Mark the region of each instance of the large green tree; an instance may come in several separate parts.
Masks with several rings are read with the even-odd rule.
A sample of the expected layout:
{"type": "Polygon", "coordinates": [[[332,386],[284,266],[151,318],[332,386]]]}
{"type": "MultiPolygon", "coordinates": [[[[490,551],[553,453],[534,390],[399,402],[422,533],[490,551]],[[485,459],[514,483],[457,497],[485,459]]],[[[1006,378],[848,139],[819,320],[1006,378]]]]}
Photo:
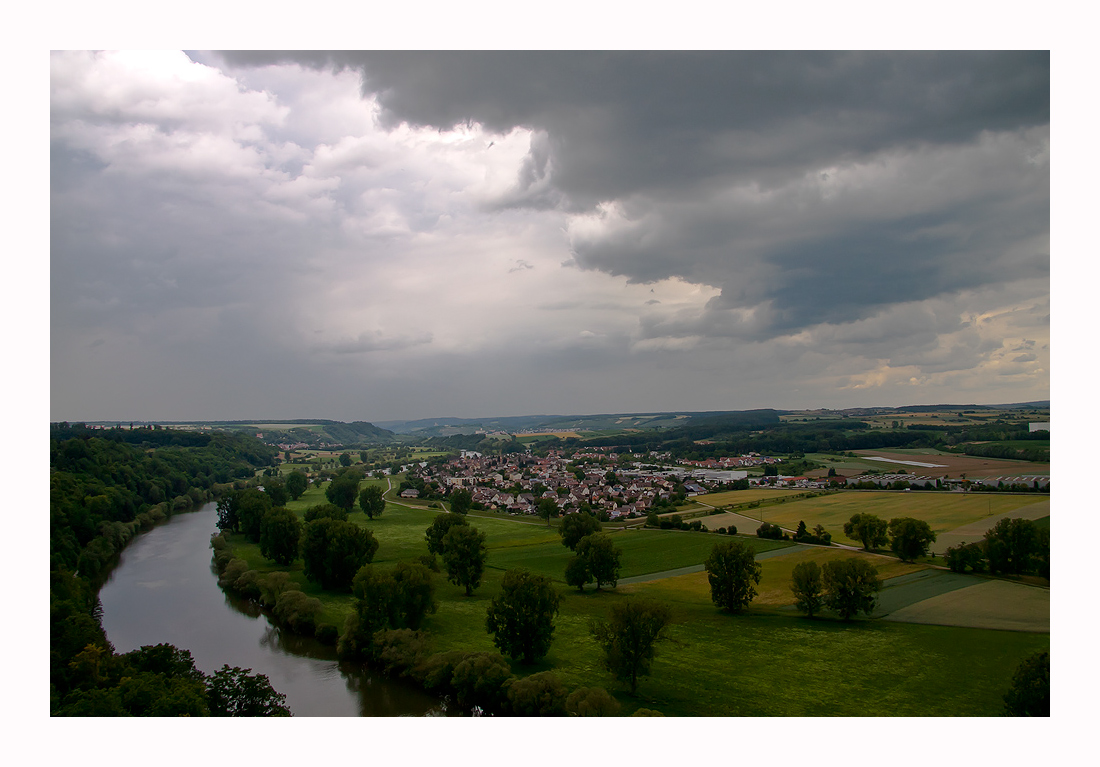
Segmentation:
{"type": "Polygon", "coordinates": [[[386,504],[384,496],[384,492],[380,486],[371,484],[364,488],[359,495],[359,506],[370,520],[382,514],[386,504]]]}
{"type": "Polygon", "coordinates": [[[601,526],[599,521],[593,514],[581,512],[567,514],[563,517],[558,529],[563,545],[571,550],[575,551],[580,540],[587,536],[601,531],[601,526]]]}
{"type": "Polygon", "coordinates": [[[492,599],[487,611],[486,628],[493,636],[494,645],[505,655],[529,664],[544,656],[550,648],[554,630],[554,619],[559,609],[560,599],[549,578],[531,573],[525,570],[513,569],[506,572],[502,581],[500,594],[492,599]]]}
{"type": "Polygon", "coordinates": [[[459,488],[452,491],[449,496],[450,504],[450,511],[455,514],[466,515],[472,507],[473,500],[471,492],[464,488],[459,488]]]}
{"type": "Polygon", "coordinates": [[[632,599],[612,605],[608,621],[595,621],[591,626],[591,631],[604,653],[604,665],[616,678],[629,683],[631,692],[636,692],[639,677],[648,675],[656,653],[655,646],[672,617],[668,608],[655,601],[632,599]]]}
{"type": "Polygon", "coordinates": [[[240,529],[252,542],[258,542],[260,538],[262,521],[265,515],[273,508],[271,498],[265,493],[257,489],[251,488],[238,491],[237,512],[240,523],[240,529]]]}
{"type": "Polygon", "coordinates": [[[290,716],[291,712],[285,703],[285,694],[276,692],[272,687],[267,676],[262,674],[250,674],[251,669],[245,669],[223,665],[222,669],[211,676],[207,683],[207,696],[210,714],[214,716],[290,716]]]}
{"type": "Polygon", "coordinates": [[[547,526],[549,527],[551,519],[557,517],[559,511],[557,503],[553,499],[547,498],[542,498],[537,505],[537,513],[539,517],[547,520],[547,526]]]}
{"type": "Polygon", "coordinates": [[[756,585],[760,581],[762,569],[760,564],[755,561],[755,551],[749,546],[739,540],[728,540],[715,545],[705,563],[705,567],[711,588],[712,601],[721,609],[733,613],[741,612],[756,595],[756,585]]]}
{"type": "Polygon", "coordinates": [[[298,516],[284,507],[277,507],[266,513],[261,523],[260,544],[261,555],[277,564],[286,566],[291,564],[298,556],[302,526],[298,516]]]}
{"type": "Polygon", "coordinates": [[[444,537],[451,528],[457,526],[465,526],[469,524],[464,516],[452,513],[443,513],[437,515],[425,532],[425,537],[429,553],[442,556],[443,550],[442,542],[444,537]]]}
{"type": "Polygon", "coordinates": [[[862,513],[853,514],[849,521],[844,523],[843,532],[849,539],[861,541],[864,549],[869,550],[886,545],[887,539],[887,531],[888,525],[886,521],[874,515],[862,513]]]}
{"type": "Polygon", "coordinates": [[[1040,652],[1025,658],[1014,672],[1012,687],[1004,697],[1006,715],[1017,716],[1050,717],[1050,661],[1048,652],[1040,652]]]}
{"type": "Polygon", "coordinates": [[[991,573],[1005,573],[1017,575],[1036,571],[1044,553],[1044,544],[1047,551],[1046,556],[1049,557],[1049,536],[1044,537],[1041,530],[1033,521],[1025,519],[1007,518],[998,521],[995,526],[985,533],[985,551],[991,573]]]}
{"type": "Polygon", "coordinates": [[[484,572],[487,555],[487,549],[485,545],[486,535],[470,525],[455,525],[442,538],[442,557],[450,582],[464,587],[466,596],[471,596],[473,589],[479,587],[484,572]]]}
{"type": "Polygon", "coordinates": [[[325,491],[326,497],[331,503],[347,511],[353,508],[359,496],[359,483],[361,478],[357,471],[348,470],[331,481],[325,491]]]}
{"type": "Polygon", "coordinates": [[[587,566],[588,572],[596,583],[597,592],[605,584],[615,587],[621,570],[621,550],[615,546],[609,535],[601,532],[588,535],[579,541],[576,548],[577,556],[584,560],[587,566]]]}
{"type": "Polygon", "coordinates": [[[350,591],[355,574],[364,565],[370,563],[378,547],[378,543],[371,532],[352,523],[329,519],[319,519],[306,524],[301,541],[301,551],[304,565],[303,571],[307,579],[319,583],[325,590],[340,591],[350,591]]]}
{"type": "Polygon", "coordinates": [[[825,605],[838,613],[843,620],[849,620],[860,611],[869,614],[874,610],[881,584],[877,576],[877,569],[865,560],[858,557],[826,562],[822,570],[822,577],[825,596],[825,605]]]}
{"type": "Polygon", "coordinates": [[[930,544],[936,540],[936,535],[931,529],[927,522],[913,518],[904,517],[891,519],[888,526],[891,550],[903,561],[912,562],[917,558],[927,554],[930,544]]]}
{"type": "Polygon", "coordinates": [[[298,500],[308,487],[308,480],[305,474],[298,470],[293,470],[286,476],[285,485],[287,491],[293,500],[298,500]]]}
{"type": "Polygon", "coordinates": [[[817,562],[811,561],[797,563],[793,568],[790,587],[796,599],[795,606],[809,617],[813,618],[815,613],[819,611],[824,604],[824,590],[821,569],[817,562]]]}

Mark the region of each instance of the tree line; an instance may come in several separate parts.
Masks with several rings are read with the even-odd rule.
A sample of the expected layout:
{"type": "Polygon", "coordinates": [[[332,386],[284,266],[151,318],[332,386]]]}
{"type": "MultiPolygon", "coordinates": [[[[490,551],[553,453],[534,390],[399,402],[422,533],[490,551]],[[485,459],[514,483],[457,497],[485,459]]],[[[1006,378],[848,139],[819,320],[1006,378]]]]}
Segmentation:
{"type": "Polygon", "coordinates": [[[271,460],[273,453],[246,435],[198,435],[157,428],[93,430],[63,423],[51,426],[50,559],[50,707],[52,715],[252,715],[284,712],[285,706],[264,677],[249,674],[249,670],[226,668],[209,678],[196,670],[188,652],[164,644],[121,655],[115,653],[100,624],[97,592],[109,565],[133,537],[177,512],[189,510],[232,487],[231,481],[242,481],[271,460]]]}

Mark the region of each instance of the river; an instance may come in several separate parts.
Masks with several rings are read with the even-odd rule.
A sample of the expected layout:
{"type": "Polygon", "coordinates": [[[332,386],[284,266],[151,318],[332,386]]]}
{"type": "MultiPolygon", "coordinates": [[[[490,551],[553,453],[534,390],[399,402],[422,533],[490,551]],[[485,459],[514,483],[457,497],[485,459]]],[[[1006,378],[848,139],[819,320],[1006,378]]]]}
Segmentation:
{"type": "Polygon", "coordinates": [[[286,695],[286,703],[295,716],[421,716],[434,711],[440,702],[419,688],[336,661],[335,648],[275,628],[255,605],[230,597],[217,585],[209,539],[216,530],[216,505],[210,502],[197,511],[178,515],[138,537],[122,552],[119,562],[101,590],[102,624],[117,653],[124,653],[148,644],[169,643],[191,652],[197,667],[209,675],[227,664],[267,675],[274,689],[286,695]]]}

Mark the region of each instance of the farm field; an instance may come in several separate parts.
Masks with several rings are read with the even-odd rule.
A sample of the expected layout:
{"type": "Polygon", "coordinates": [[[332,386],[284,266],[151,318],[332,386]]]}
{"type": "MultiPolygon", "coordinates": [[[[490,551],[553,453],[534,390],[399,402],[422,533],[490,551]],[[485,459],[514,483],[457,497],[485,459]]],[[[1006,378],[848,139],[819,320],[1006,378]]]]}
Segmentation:
{"type": "Polygon", "coordinates": [[[976,493],[861,491],[847,491],[776,505],[763,506],[751,512],[753,516],[762,516],[763,520],[790,530],[795,530],[802,519],[810,530],[819,523],[832,534],[834,543],[852,543],[843,535],[843,526],[855,513],[869,513],[888,521],[895,517],[912,517],[926,521],[935,533],[949,532],[964,525],[1036,503],[1039,497],[1027,494],[1012,495],[1008,494],[976,493]]]}
{"type": "Polygon", "coordinates": [[[695,501],[712,506],[738,505],[758,501],[762,501],[803,495],[808,491],[802,490],[763,488],[750,488],[745,490],[728,491],[696,496],[692,497],[695,501]]]}
{"type": "MultiPolygon", "coordinates": [[[[1049,635],[862,619],[847,624],[828,618],[810,621],[794,613],[787,583],[795,561],[854,555],[840,550],[799,547],[764,559],[760,596],[741,616],[721,614],[711,601],[705,572],[595,591],[590,585],[583,594],[562,583],[564,564],[571,554],[562,546],[555,528],[511,519],[470,516],[470,523],[488,535],[489,565],[480,588],[469,598],[439,575],[436,581],[437,612],[426,619],[424,628],[432,634],[433,651],[453,649],[494,651],[490,635],[485,630],[485,610],[499,589],[506,567],[522,566],[552,576],[563,599],[548,657],[528,668],[513,663],[513,672],[523,675],[553,668],[567,687],[603,685],[619,699],[627,716],[639,707],[654,708],[669,716],[755,716],[996,715],[1016,664],[1029,653],[1049,647],[1049,635]],[[592,618],[606,618],[610,606],[632,595],[654,597],[667,603],[674,614],[667,641],[660,643],[651,676],[643,679],[635,696],[601,669],[601,654],[588,629],[592,618]]],[[[611,533],[623,552],[623,574],[664,571],[703,560],[715,543],[727,539],[715,535],[670,531],[638,530],[611,533]]],[[[349,519],[370,528],[381,542],[374,563],[383,566],[426,553],[422,534],[437,511],[388,504],[383,516],[370,522],[358,511],[349,519]]],[[[289,568],[273,566],[260,557],[258,548],[233,535],[236,553],[260,571],[287,570],[307,594],[321,598],[325,608],[319,620],[341,626],[353,609],[352,596],[323,593],[302,577],[300,560],[289,568]]],[[[872,559],[884,577],[922,569],[881,556],[854,554],[872,559]]],[[[298,513],[323,499],[323,491],[315,487],[294,505],[298,513]]],[[[743,538],[759,552],[790,544],[743,538]]]]}
{"type": "MultiPolygon", "coordinates": [[[[912,452],[872,450],[854,451],[858,456],[879,457],[901,461],[919,461],[944,465],[945,468],[923,468],[909,466],[903,463],[898,463],[896,468],[902,468],[912,474],[942,477],[959,478],[963,476],[972,479],[1007,476],[1050,475],[1050,464],[1016,460],[1010,460],[953,454],[938,453],[932,460],[923,461],[912,452]]],[[[891,464],[887,462],[876,462],[880,471],[890,471],[891,464]]]]}
{"type": "Polygon", "coordinates": [[[1047,589],[999,580],[985,580],[977,584],[931,597],[894,611],[886,616],[884,620],[1016,631],[1050,632],[1050,593],[1047,589]]]}

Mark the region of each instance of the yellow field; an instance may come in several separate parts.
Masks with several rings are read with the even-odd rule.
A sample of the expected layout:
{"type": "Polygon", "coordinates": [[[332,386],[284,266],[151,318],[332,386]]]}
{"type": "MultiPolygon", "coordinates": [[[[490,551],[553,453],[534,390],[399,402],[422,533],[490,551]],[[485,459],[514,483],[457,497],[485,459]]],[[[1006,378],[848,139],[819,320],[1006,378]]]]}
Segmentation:
{"type": "Polygon", "coordinates": [[[762,507],[749,513],[753,516],[762,516],[763,520],[790,530],[796,529],[799,521],[803,520],[811,531],[819,523],[832,534],[834,542],[850,542],[843,534],[843,525],[856,513],[873,514],[887,521],[896,517],[911,517],[928,522],[935,533],[949,532],[961,526],[1045,500],[1042,496],[1026,494],[1015,495],[942,492],[938,493],[854,491],[791,501],[784,504],[762,507]]]}

